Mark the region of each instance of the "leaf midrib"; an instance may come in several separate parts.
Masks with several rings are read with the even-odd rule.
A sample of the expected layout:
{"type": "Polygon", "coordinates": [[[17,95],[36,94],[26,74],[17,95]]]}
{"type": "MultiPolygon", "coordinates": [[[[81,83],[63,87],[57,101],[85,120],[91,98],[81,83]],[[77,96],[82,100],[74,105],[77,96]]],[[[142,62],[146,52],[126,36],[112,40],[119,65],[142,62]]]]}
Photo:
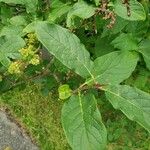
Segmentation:
{"type": "MultiPolygon", "coordinates": [[[[86,124],[84,118],[83,108],[81,95],[80,92],[78,96],[79,102],[79,103],[81,110],[80,108],[81,112],[80,110],[82,116],[84,127],[85,132],[88,139],[88,141],[90,141],[88,136],[87,131],[86,124]]],[[[90,144],[89,145],[91,148],[90,144]]]]}
{"type": "MultiPolygon", "coordinates": [[[[134,106],[139,110],[141,110],[140,107],[139,107],[130,101],[132,99],[129,98],[127,99],[123,97],[120,96],[122,95],[119,95],[107,89],[103,89],[105,88],[102,89],[106,92],[108,92],[122,99],[127,101],[129,103],[134,106]]],[[[142,122],[137,121],[139,124],[149,131],[148,127],[147,129],[143,124],[140,123],[142,122]]],[[[142,112],[145,113],[145,112],[142,108],[142,112]]],[[[123,112],[126,114],[124,111],[123,112]]]]}
{"type": "MultiPolygon", "coordinates": [[[[44,29],[43,29],[47,34],[53,38],[56,42],[61,44],[65,49],[69,50],[71,49],[66,46],[61,42],[54,37],[47,31],[44,29]]],[[[79,61],[81,60],[77,57],[76,57],[79,62],[84,66],[91,76],[93,79],[93,76],[89,69],[87,67],[84,63],[81,62],[83,61],[79,61]]],[[[46,45],[45,44],[44,42],[44,46],[48,49],[46,45]]],[[[60,58],[56,57],[54,53],[53,54],[54,56],[59,59],[60,58]]],[[[72,52],[71,54],[73,54],[72,52]]],[[[86,50],[86,49],[85,48],[85,50],[86,50]]],[[[50,53],[51,53],[51,52],[50,51],[50,53]]],[[[90,61],[91,61],[91,60],[90,59],[90,61]]]]}

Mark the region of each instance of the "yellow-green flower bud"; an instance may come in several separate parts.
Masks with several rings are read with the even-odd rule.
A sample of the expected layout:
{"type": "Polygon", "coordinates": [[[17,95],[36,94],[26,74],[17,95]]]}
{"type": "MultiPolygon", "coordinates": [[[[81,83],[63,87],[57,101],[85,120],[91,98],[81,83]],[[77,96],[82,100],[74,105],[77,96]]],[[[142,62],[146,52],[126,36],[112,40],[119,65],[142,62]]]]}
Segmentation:
{"type": "Polygon", "coordinates": [[[27,48],[23,48],[18,51],[21,53],[21,54],[23,58],[23,59],[27,59],[29,57],[33,57],[34,56],[36,52],[36,49],[33,45],[29,45],[27,48]]]}
{"type": "Polygon", "coordinates": [[[12,62],[9,67],[8,70],[9,73],[12,74],[20,74],[21,73],[21,69],[22,65],[20,62],[16,61],[17,62],[12,62]]]}
{"type": "Polygon", "coordinates": [[[28,49],[27,48],[23,48],[19,50],[19,51],[23,57],[23,58],[27,58],[29,55],[28,49]]]}
{"type": "Polygon", "coordinates": [[[27,35],[28,39],[28,45],[32,45],[33,44],[34,45],[37,41],[36,35],[32,33],[30,33],[27,35]]]}
{"type": "Polygon", "coordinates": [[[30,59],[29,64],[36,65],[37,65],[41,62],[40,61],[39,55],[35,54],[31,60],[30,59]]]}
{"type": "Polygon", "coordinates": [[[58,89],[59,94],[59,98],[62,100],[64,100],[68,98],[72,95],[72,91],[69,86],[70,85],[65,84],[63,85],[61,85],[58,89]]]}

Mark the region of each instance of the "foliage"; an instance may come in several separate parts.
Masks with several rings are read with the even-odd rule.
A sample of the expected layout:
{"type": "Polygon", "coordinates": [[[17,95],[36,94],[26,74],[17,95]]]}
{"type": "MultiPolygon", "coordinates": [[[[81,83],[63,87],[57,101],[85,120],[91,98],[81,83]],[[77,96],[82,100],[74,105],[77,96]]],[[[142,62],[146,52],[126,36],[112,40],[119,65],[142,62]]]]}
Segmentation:
{"type": "MultiPolygon", "coordinates": [[[[57,149],[58,150],[71,150],[68,144],[62,129],[61,124],[60,115],[61,117],[61,110],[63,103],[57,102],[57,97],[53,97],[51,92],[46,96],[41,94],[41,85],[39,84],[28,83],[26,86],[22,86],[22,85],[12,89],[12,90],[2,94],[0,100],[0,107],[6,107],[12,115],[15,116],[15,120],[19,123],[30,136],[37,143],[41,150],[57,149]]],[[[150,143],[149,144],[150,137],[147,131],[136,123],[128,119],[122,114],[114,110],[110,103],[107,103],[107,100],[103,98],[97,99],[98,103],[98,107],[100,107],[102,116],[103,116],[103,121],[107,127],[108,137],[108,142],[107,149],[109,150],[116,149],[114,150],[127,149],[136,149],[145,150],[149,149],[150,143]]]]}
{"type": "Polygon", "coordinates": [[[150,46],[150,15],[150,6],[149,1],[145,0],[140,1],[134,0],[124,0],[122,3],[120,0],[100,1],[95,0],[91,1],[53,0],[51,4],[49,0],[42,1],[32,0],[19,1],[17,0],[0,0],[1,12],[0,35],[0,79],[1,93],[6,92],[16,86],[25,84],[28,80],[42,85],[41,91],[44,95],[50,92],[48,91],[53,91],[55,95],[58,90],[58,96],[64,103],[62,110],[62,123],[65,134],[72,149],[79,150],[89,149],[90,150],[105,149],[107,144],[107,131],[100,113],[101,109],[98,106],[98,99],[104,97],[112,104],[114,108],[119,110],[125,114],[129,119],[134,121],[141,125],[149,132],[150,130],[150,89],[149,84],[150,70],[150,54],[149,50],[150,46]],[[139,74],[141,71],[145,72],[144,75],[139,74]],[[143,83],[142,87],[139,83],[143,83]]]}

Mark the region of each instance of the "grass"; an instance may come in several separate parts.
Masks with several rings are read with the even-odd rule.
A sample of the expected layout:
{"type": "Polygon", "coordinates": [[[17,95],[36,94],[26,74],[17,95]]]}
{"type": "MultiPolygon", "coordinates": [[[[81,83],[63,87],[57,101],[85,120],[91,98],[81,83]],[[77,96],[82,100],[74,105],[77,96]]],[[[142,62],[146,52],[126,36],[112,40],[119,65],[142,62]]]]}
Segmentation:
{"type": "Polygon", "coordinates": [[[69,148],[62,129],[60,121],[61,103],[56,100],[52,99],[52,98],[51,94],[46,97],[41,94],[40,91],[39,87],[33,85],[29,85],[23,90],[21,90],[17,88],[2,95],[0,101],[1,108],[3,105],[7,106],[20,121],[25,124],[27,130],[37,142],[40,147],[41,150],[68,150],[69,148]]]}
{"type": "MultiPolygon", "coordinates": [[[[0,102],[1,107],[6,106],[12,111],[13,115],[17,117],[19,121],[23,123],[29,133],[37,142],[41,150],[71,150],[67,143],[60,121],[60,117],[61,113],[62,103],[55,98],[52,98],[51,93],[47,96],[43,96],[40,91],[40,87],[36,85],[36,86],[32,84],[27,86],[23,89],[16,88],[8,92],[1,95],[0,102]]],[[[115,111],[109,103],[104,100],[103,103],[100,99],[99,103],[104,122],[107,128],[108,132],[108,145],[107,149],[110,150],[150,150],[150,137],[147,131],[140,126],[136,123],[129,120],[119,111],[115,111]]]]}

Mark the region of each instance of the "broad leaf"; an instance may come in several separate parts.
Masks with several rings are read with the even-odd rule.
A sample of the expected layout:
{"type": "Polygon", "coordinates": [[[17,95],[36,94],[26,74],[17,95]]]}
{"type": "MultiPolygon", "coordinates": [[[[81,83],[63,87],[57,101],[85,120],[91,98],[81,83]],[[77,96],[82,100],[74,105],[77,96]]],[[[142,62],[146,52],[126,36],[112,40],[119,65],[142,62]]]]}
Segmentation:
{"type": "Polygon", "coordinates": [[[114,7],[114,10],[117,15],[127,20],[135,21],[138,20],[144,20],[146,19],[146,15],[144,9],[144,7],[138,2],[136,1],[138,0],[130,0],[129,3],[130,11],[131,15],[129,17],[128,15],[127,8],[125,4],[123,4],[121,0],[116,0],[114,7]]]}
{"type": "Polygon", "coordinates": [[[133,37],[139,37],[140,39],[144,36],[143,35],[147,33],[149,26],[149,20],[148,19],[144,21],[129,21],[129,22],[126,27],[125,30],[126,33],[133,33],[131,34],[135,36],[133,37]]]}
{"type": "Polygon", "coordinates": [[[142,53],[144,59],[146,63],[147,68],[150,70],[150,40],[148,39],[144,40],[139,44],[139,52],[142,53]]]}
{"type": "Polygon", "coordinates": [[[135,68],[137,64],[138,59],[138,55],[136,53],[128,52],[123,52],[123,53],[116,51],[102,56],[98,58],[94,61],[94,68],[92,72],[93,75],[95,79],[95,82],[97,82],[101,84],[116,84],[120,83],[124,80],[126,79],[131,75],[135,68]]]}
{"type": "Polygon", "coordinates": [[[115,34],[123,32],[122,31],[127,25],[129,23],[128,20],[126,20],[118,16],[116,16],[116,20],[114,25],[112,26],[111,31],[108,27],[107,29],[107,26],[104,26],[104,29],[101,36],[102,38],[106,36],[109,36],[115,34]]]}
{"type": "Polygon", "coordinates": [[[28,24],[23,30],[24,33],[28,33],[35,32],[35,31],[37,24],[41,21],[35,20],[37,21],[34,21],[28,24]]]}
{"type": "Polygon", "coordinates": [[[142,90],[145,90],[146,88],[146,84],[148,84],[148,81],[150,73],[146,68],[141,68],[140,67],[139,72],[140,73],[136,74],[136,79],[134,76],[134,86],[142,90]]]}
{"type": "Polygon", "coordinates": [[[0,15],[1,21],[0,21],[3,25],[8,23],[8,20],[13,16],[13,12],[11,8],[6,6],[7,5],[1,4],[0,5],[0,15]]]}
{"type": "Polygon", "coordinates": [[[105,127],[102,122],[100,113],[97,107],[96,101],[93,95],[89,94],[85,96],[83,95],[73,95],[64,105],[62,111],[62,122],[65,133],[69,142],[73,150],[102,150],[105,148],[106,144],[106,139],[107,135],[105,127]]]}
{"type": "Polygon", "coordinates": [[[52,1],[51,2],[51,6],[52,8],[56,8],[61,7],[59,6],[65,4],[60,0],[54,0],[52,1]]]}
{"type": "Polygon", "coordinates": [[[90,56],[89,52],[85,49],[84,45],[80,43],[80,41],[77,36],[73,34],[68,30],[57,25],[53,24],[49,24],[45,22],[42,22],[37,24],[36,33],[39,40],[48,50],[48,51],[56,57],[62,63],[69,68],[75,71],[76,73],[85,78],[91,75],[92,76],[90,71],[91,71],[92,66],[93,62],[90,60],[90,56]]]}
{"type": "Polygon", "coordinates": [[[18,36],[10,36],[12,37],[8,37],[0,46],[0,63],[1,63],[6,67],[8,67],[10,62],[10,58],[15,59],[19,57],[20,56],[18,50],[22,48],[25,44],[24,40],[18,36]]]}
{"type": "Polygon", "coordinates": [[[10,36],[14,35],[19,36],[23,36],[24,35],[23,30],[23,26],[19,26],[9,25],[8,26],[4,26],[0,32],[0,36],[10,36]]]}
{"type": "Polygon", "coordinates": [[[150,132],[150,94],[144,92],[140,90],[139,89],[124,85],[118,85],[116,86],[109,86],[108,88],[104,89],[106,92],[106,96],[107,98],[111,103],[115,109],[119,109],[120,110],[130,119],[135,121],[141,125],[147,130],[150,132]]]}
{"type": "Polygon", "coordinates": [[[123,34],[121,34],[110,43],[113,44],[115,48],[117,48],[124,51],[135,50],[139,49],[138,48],[138,42],[135,37],[131,34],[121,33],[123,34]]]}
{"type": "Polygon", "coordinates": [[[17,26],[26,26],[28,24],[28,20],[26,16],[22,15],[17,15],[19,16],[15,16],[9,19],[11,20],[9,21],[12,25],[17,26]]]}
{"type": "Polygon", "coordinates": [[[17,4],[23,4],[24,3],[23,0],[0,0],[0,2],[4,2],[10,4],[12,3],[17,4]]]}
{"type": "Polygon", "coordinates": [[[114,51],[114,47],[109,43],[112,41],[113,37],[109,37],[111,38],[107,37],[101,38],[101,36],[97,37],[97,38],[95,42],[94,54],[96,57],[100,57],[101,56],[109,53],[114,51]]]}
{"type": "Polygon", "coordinates": [[[67,27],[75,26],[74,25],[74,17],[78,17],[84,19],[85,19],[89,18],[95,14],[96,7],[95,9],[93,6],[89,5],[85,2],[84,1],[80,1],[76,3],[75,3],[72,9],[68,12],[67,19],[67,27]]]}
{"type": "Polygon", "coordinates": [[[0,0],[0,2],[4,2],[10,4],[18,4],[25,5],[27,8],[27,12],[31,12],[31,13],[36,11],[38,2],[38,0],[0,0]]]}
{"type": "Polygon", "coordinates": [[[53,5],[55,6],[54,9],[52,5],[51,7],[52,9],[51,10],[48,17],[48,21],[53,22],[54,22],[59,19],[59,21],[61,21],[61,17],[68,12],[71,8],[72,7],[67,4],[69,3],[65,3],[65,4],[58,1],[58,5],[60,2],[61,4],[56,7],[55,5],[57,4],[53,5]]]}

